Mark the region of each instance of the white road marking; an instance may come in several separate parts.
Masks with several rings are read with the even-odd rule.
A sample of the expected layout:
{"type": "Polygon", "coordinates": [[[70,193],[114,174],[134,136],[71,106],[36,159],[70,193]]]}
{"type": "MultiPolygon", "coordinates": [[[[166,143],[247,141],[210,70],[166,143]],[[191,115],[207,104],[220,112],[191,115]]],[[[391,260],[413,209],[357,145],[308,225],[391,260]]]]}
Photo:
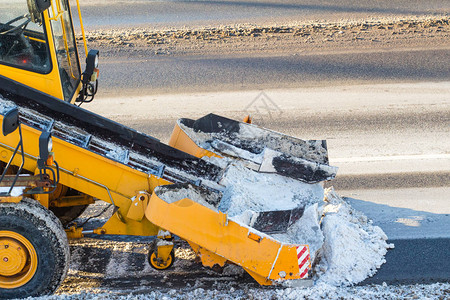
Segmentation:
{"type": "Polygon", "coordinates": [[[369,162],[382,161],[415,160],[440,159],[450,159],[450,154],[427,154],[423,155],[408,155],[388,156],[366,157],[360,157],[338,158],[330,158],[330,162],[335,163],[358,162],[369,162]]]}

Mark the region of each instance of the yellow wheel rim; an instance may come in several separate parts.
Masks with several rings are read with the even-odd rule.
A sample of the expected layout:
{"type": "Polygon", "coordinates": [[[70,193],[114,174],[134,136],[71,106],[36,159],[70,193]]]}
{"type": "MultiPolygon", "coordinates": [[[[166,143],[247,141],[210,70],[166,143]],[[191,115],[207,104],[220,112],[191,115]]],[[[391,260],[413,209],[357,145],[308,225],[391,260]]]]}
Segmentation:
{"type": "Polygon", "coordinates": [[[153,267],[157,269],[162,270],[166,269],[171,265],[173,258],[170,254],[167,260],[168,261],[162,261],[162,259],[158,259],[156,253],[157,252],[153,252],[150,257],[150,262],[153,267]]]}
{"type": "Polygon", "coordinates": [[[15,232],[9,231],[0,231],[0,288],[11,289],[22,286],[32,279],[36,271],[38,263],[37,254],[35,249],[31,243],[23,236],[15,232]]]}

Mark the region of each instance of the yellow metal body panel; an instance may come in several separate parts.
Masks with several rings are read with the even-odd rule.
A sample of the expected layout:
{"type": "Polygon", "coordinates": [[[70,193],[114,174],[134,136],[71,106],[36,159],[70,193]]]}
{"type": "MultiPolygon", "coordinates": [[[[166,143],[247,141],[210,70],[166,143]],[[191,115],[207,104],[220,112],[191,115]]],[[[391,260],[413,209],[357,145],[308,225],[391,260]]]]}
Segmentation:
{"type": "Polygon", "coordinates": [[[0,203],[19,203],[23,198],[23,196],[4,196],[0,197],[0,203]]]}
{"type": "Polygon", "coordinates": [[[199,147],[180,127],[178,123],[174,127],[169,143],[169,145],[180,150],[200,158],[206,156],[211,157],[215,157],[222,158],[217,154],[199,147]]]}
{"type": "Polygon", "coordinates": [[[167,202],[158,197],[157,193],[153,193],[146,211],[146,217],[154,224],[177,235],[193,244],[197,245],[205,250],[198,249],[202,254],[209,256],[204,260],[209,265],[217,264],[222,265],[225,259],[243,267],[262,284],[272,284],[274,280],[301,279],[297,258],[296,245],[284,244],[258,231],[230,220],[223,222],[223,214],[206,207],[190,199],[185,198],[172,203],[167,202]],[[205,249],[215,255],[208,254],[205,249]],[[220,257],[216,262],[214,257],[220,257]],[[255,239],[255,235],[261,238],[255,239]],[[281,277],[280,273],[286,275],[281,277]]]}
{"type": "Polygon", "coordinates": [[[174,247],[174,245],[172,244],[168,245],[164,245],[160,246],[157,247],[157,257],[162,259],[163,261],[167,261],[174,247]]]}
{"type": "Polygon", "coordinates": [[[146,219],[144,219],[140,222],[124,217],[122,213],[116,212],[102,227],[104,234],[123,235],[151,236],[155,236],[160,228],[154,225],[146,219]]]}
{"type": "Polygon", "coordinates": [[[33,195],[35,200],[39,201],[41,205],[47,208],[50,206],[50,195],[48,194],[35,194],[37,195],[33,195]]]}
{"type": "Polygon", "coordinates": [[[146,207],[147,207],[150,195],[148,193],[142,192],[137,195],[136,196],[132,202],[129,210],[127,214],[127,218],[140,222],[144,218],[145,212],[146,207]]]}
{"type": "Polygon", "coordinates": [[[208,250],[197,245],[198,250],[196,252],[197,254],[201,259],[203,265],[209,267],[214,267],[214,265],[218,265],[223,267],[227,261],[227,259],[216,254],[208,250]]]}

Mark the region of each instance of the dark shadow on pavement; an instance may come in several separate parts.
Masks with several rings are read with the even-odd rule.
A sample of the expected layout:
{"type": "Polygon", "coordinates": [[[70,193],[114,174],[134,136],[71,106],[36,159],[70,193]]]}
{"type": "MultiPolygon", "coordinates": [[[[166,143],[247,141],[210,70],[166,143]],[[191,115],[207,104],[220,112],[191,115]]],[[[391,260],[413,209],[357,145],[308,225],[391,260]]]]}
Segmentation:
{"type": "Polygon", "coordinates": [[[450,240],[449,236],[450,220],[450,214],[437,214],[404,208],[398,208],[351,198],[344,198],[356,209],[362,211],[373,220],[374,225],[380,226],[388,236],[389,242],[394,244],[395,248],[389,250],[385,257],[386,261],[374,276],[363,281],[360,285],[385,283],[392,284],[408,284],[442,282],[450,282],[450,240]],[[427,231],[430,237],[436,237],[441,233],[442,238],[427,238],[427,231]],[[391,239],[392,235],[397,238],[391,239]]]}

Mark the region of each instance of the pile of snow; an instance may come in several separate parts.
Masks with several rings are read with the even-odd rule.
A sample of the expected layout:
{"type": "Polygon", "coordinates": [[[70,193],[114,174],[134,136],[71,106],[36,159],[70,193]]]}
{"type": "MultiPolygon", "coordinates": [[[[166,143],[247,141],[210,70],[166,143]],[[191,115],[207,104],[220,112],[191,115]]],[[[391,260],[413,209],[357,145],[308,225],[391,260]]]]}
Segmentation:
{"type": "Polygon", "coordinates": [[[326,191],[325,205],[322,208],[324,217],[321,226],[324,237],[324,243],[318,254],[320,259],[319,263],[315,267],[315,275],[316,283],[321,282],[337,286],[356,284],[375,274],[377,269],[385,262],[384,256],[389,248],[393,248],[395,245],[386,243],[387,237],[380,227],[373,225],[371,221],[361,212],[355,210],[346,202],[331,188],[326,191]]]}
{"type": "MultiPolygon", "coordinates": [[[[385,262],[384,257],[388,249],[394,246],[387,243],[387,237],[380,227],[376,226],[361,212],[355,210],[332,189],[324,190],[321,184],[308,184],[276,174],[270,174],[258,173],[235,162],[229,165],[220,183],[225,186],[222,199],[218,207],[220,211],[227,213],[232,220],[247,226],[252,226],[259,212],[279,210],[286,210],[302,207],[306,208],[303,215],[298,221],[288,228],[287,233],[271,235],[277,240],[287,244],[309,244],[311,259],[314,264],[314,278],[317,283],[326,283],[337,286],[356,284],[375,274],[377,269],[385,262]]],[[[207,158],[211,163],[219,159],[213,158],[207,158]]]]}
{"type": "MultiPolygon", "coordinates": [[[[380,227],[376,226],[361,212],[355,210],[331,188],[324,190],[321,184],[308,184],[276,174],[259,173],[247,168],[235,161],[229,162],[228,166],[220,184],[224,186],[223,195],[218,207],[220,211],[227,213],[230,219],[243,225],[252,227],[260,212],[286,210],[302,207],[305,209],[302,217],[288,228],[287,232],[271,235],[274,239],[287,244],[305,244],[309,245],[311,259],[313,263],[314,279],[316,283],[325,283],[336,286],[344,286],[356,284],[375,274],[377,269],[385,262],[384,257],[388,249],[394,246],[387,243],[387,237],[380,227]]],[[[223,164],[226,159],[208,158],[211,163],[219,160],[223,164]]]]}

